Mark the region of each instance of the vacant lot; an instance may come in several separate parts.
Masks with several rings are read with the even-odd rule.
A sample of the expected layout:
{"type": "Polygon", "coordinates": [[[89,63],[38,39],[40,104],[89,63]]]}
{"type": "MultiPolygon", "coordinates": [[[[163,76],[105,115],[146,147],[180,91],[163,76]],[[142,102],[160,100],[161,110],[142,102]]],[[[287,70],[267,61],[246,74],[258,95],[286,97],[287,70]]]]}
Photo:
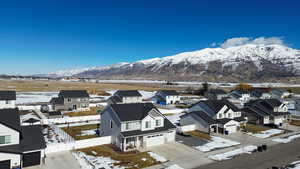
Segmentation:
{"type": "Polygon", "coordinates": [[[86,111],[72,112],[67,113],[63,114],[71,117],[82,116],[94,115],[98,115],[100,114],[99,111],[100,111],[104,108],[100,107],[90,107],[90,111],[86,111]]]}
{"type": "Polygon", "coordinates": [[[83,152],[88,155],[94,156],[109,157],[114,160],[118,161],[120,161],[114,164],[117,165],[123,166],[127,168],[133,168],[131,169],[139,168],[143,168],[158,164],[161,162],[158,162],[153,158],[146,152],[132,152],[126,153],[118,151],[116,147],[113,145],[101,145],[103,146],[89,147],[91,148],[78,149],[77,151],[83,152]]]}
{"type": "Polygon", "coordinates": [[[211,136],[209,134],[196,130],[194,131],[190,131],[185,133],[191,135],[193,135],[191,136],[202,138],[200,139],[211,140],[211,136]]]}
{"type": "Polygon", "coordinates": [[[86,139],[99,137],[96,134],[96,132],[92,134],[82,135],[84,131],[90,131],[95,130],[99,127],[98,126],[97,124],[91,124],[89,125],[78,126],[66,127],[65,127],[61,129],[63,130],[76,140],[81,140],[86,139]]]}
{"type": "Polygon", "coordinates": [[[111,84],[103,83],[81,82],[74,82],[52,81],[40,81],[18,80],[0,80],[0,90],[5,90],[28,91],[49,91],[70,90],[74,90],[78,89],[83,90],[87,90],[92,94],[103,94],[104,91],[109,90],[119,90],[117,89],[126,90],[138,90],[155,91],[161,89],[170,89],[181,90],[185,88],[171,87],[173,86],[166,86],[159,84],[111,84]]]}
{"type": "Polygon", "coordinates": [[[292,120],[290,123],[291,125],[300,126],[300,120],[292,120]]]}

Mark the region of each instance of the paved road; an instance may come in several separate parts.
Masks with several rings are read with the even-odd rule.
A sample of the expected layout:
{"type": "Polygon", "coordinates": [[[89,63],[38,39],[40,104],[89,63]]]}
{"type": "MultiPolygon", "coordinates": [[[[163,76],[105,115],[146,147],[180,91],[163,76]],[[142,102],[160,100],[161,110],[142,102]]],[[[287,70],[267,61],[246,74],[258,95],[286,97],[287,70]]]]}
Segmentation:
{"type": "Polygon", "coordinates": [[[287,144],[280,144],[275,146],[269,147],[267,151],[258,153],[256,153],[249,155],[242,155],[231,160],[219,162],[214,163],[198,167],[197,169],[270,169],[274,166],[283,166],[292,162],[300,160],[300,141],[299,139],[287,144]]]}

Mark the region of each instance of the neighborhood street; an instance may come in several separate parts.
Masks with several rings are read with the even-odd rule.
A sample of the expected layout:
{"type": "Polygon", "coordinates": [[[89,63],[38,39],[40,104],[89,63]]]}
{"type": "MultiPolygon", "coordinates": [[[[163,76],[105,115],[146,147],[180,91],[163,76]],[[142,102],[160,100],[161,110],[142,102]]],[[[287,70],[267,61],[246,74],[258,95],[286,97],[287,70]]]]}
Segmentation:
{"type": "Polygon", "coordinates": [[[235,158],[234,159],[225,161],[213,163],[210,164],[197,167],[197,169],[272,169],[273,166],[283,166],[292,162],[297,161],[299,160],[300,154],[300,141],[299,139],[287,144],[282,144],[270,147],[269,147],[267,151],[254,153],[250,155],[242,155],[235,158]]]}

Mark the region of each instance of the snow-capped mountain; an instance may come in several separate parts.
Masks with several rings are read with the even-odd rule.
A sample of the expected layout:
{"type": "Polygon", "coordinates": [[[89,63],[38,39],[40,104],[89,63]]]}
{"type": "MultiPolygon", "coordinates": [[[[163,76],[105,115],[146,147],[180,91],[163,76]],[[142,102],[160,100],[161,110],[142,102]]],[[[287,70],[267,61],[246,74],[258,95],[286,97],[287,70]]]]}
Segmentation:
{"type": "Polygon", "coordinates": [[[219,79],[225,79],[229,80],[236,79],[257,79],[269,77],[279,77],[296,76],[300,75],[300,51],[283,45],[273,44],[274,45],[252,44],[246,44],[246,45],[224,48],[206,48],[201,50],[189,52],[180,53],[172,56],[168,56],[160,58],[155,58],[147,60],[143,60],[131,63],[122,63],[109,66],[81,69],[77,69],[66,71],[59,71],[54,74],[58,76],[74,76],[87,77],[108,78],[153,79],[167,79],[165,78],[181,80],[210,79],[208,80],[219,79]]]}

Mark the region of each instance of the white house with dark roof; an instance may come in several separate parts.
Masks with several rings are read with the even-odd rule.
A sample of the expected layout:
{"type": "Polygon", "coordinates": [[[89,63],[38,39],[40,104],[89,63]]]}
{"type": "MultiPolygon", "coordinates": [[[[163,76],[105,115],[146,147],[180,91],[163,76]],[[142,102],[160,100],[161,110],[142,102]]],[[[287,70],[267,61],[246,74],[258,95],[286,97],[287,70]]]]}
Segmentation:
{"type": "Polygon", "coordinates": [[[135,103],[141,103],[142,101],[142,96],[139,91],[135,90],[119,90],[112,95],[107,101],[109,105],[112,104],[118,104],[135,103]]]}
{"type": "Polygon", "coordinates": [[[51,106],[54,111],[86,111],[90,110],[89,105],[89,99],[90,97],[87,91],[85,90],[61,90],[58,95],[58,97],[52,98],[50,101],[51,106]]]}
{"type": "Polygon", "coordinates": [[[248,119],[248,121],[252,123],[264,125],[273,124],[280,126],[289,119],[290,114],[288,111],[287,105],[277,99],[257,99],[259,100],[254,100],[249,102],[245,104],[244,108],[242,110],[245,115],[248,119]]]}
{"type": "Polygon", "coordinates": [[[234,90],[230,92],[229,95],[232,99],[240,101],[241,103],[245,103],[249,101],[250,99],[251,101],[251,97],[250,92],[238,90],[234,90]]]}
{"type": "Polygon", "coordinates": [[[180,96],[178,92],[174,90],[161,90],[157,91],[154,97],[154,101],[158,104],[167,105],[171,104],[175,104],[180,103],[180,96]]]}
{"type": "Polygon", "coordinates": [[[46,146],[43,135],[42,136],[41,126],[37,125],[23,126],[20,125],[20,119],[18,109],[0,109],[1,118],[0,119],[0,169],[7,169],[27,167],[36,165],[40,165],[44,156],[44,150],[46,146]]]}
{"type": "Polygon", "coordinates": [[[0,91],[0,109],[11,108],[15,108],[16,106],[16,92],[14,91],[0,91]]]}
{"type": "Polygon", "coordinates": [[[176,127],[151,103],[131,103],[127,104],[112,104],[106,107],[106,108],[101,114],[101,123],[100,130],[101,135],[106,136],[112,136],[112,143],[116,145],[123,151],[129,151],[133,150],[146,149],[151,146],[161,145],[166,143],[175,141],[175,135],[176,127]]]}
{"type": "Polygon", "coordinates": [[[187,114],[180,116],[180,126],[185,126],[194,125],[195,129],[207,133],[214,132],[228,134],[236,132],[240,129],[241,124],[247,121],[242,117],[241,112],[238,108],[227,100],[210,100],[200,101],[190,107],[187,114]]]}

